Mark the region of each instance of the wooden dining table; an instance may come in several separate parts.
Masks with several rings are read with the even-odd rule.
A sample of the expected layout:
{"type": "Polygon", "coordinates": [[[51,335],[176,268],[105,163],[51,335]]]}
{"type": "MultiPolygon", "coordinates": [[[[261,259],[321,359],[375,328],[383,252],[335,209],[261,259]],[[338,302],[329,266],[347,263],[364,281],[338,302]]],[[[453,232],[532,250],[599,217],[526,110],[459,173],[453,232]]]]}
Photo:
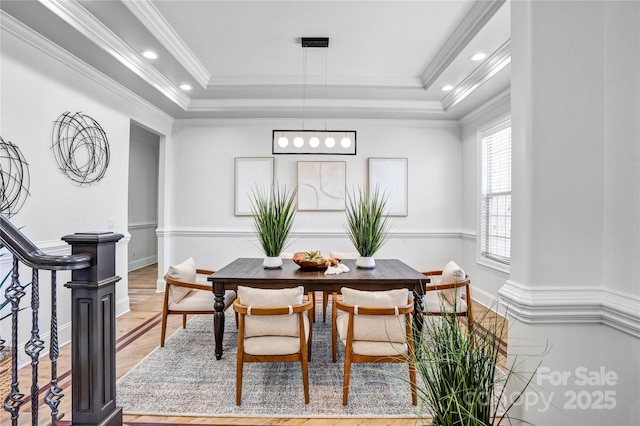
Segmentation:
{"type": "Polygon", "coordinates": [[[375,291],[406,288],[413,292],[416,303],[414,312],[418,331],[421,325],[423,284],[428,280],[424,275],[397,259],[376,259],[374,269],[363,269],[356,267],[355,260],[344,260],[340,263],[344,263],[351,271],[333,275],[325,275],[324,270],[311,270],[302,268],[290,259],[285,259],[281,268],[273,269],[265,269],[262,258],[239,258],[207,277],[212,284],[215,300],[214,307],[215,311],[214,318],[215,352],[216,359],[220,360],[223,352],[222,343],[224,332],[224,294],[227,289],[237,290],[238,285],[268,289],[276,289],[303,286],[306,292],[318,291],[339,292],[343,286],[360,290],[375,291]]]}

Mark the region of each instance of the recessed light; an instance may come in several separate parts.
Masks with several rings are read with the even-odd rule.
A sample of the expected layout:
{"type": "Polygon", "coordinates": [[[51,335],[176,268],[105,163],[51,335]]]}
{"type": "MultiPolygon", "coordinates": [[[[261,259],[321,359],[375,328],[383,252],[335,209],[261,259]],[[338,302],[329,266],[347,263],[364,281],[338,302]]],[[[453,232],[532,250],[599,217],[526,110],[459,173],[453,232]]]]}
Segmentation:
{"type": "Polygon", "coordinates": [[[474,61],[480,61],[486,58],[486,54],[481,52],[479,53],[475,53],[477,54],[472,55],[470,59],[474,61]]]}
{"type": "Polygon", "coordinates": [[[185,91],[189,91],[192,90],[192,86],[188,84],[184,84],[184,83],[179,85],[179,88],[185,91]]]}
{"type": "Polygon", "coordinates": [[[445,91],[450,91],[454,88],[453,87],[452,85],[446,85],[440,88],[442,89],[440,90],[445,91]]]}
{"type": "Polygon", "coordinates": [[[148,59],[157,59],[158,57],[158,55],[154,52],[149,50],[145,50],[141,52],[142,56],[148,59]]]}

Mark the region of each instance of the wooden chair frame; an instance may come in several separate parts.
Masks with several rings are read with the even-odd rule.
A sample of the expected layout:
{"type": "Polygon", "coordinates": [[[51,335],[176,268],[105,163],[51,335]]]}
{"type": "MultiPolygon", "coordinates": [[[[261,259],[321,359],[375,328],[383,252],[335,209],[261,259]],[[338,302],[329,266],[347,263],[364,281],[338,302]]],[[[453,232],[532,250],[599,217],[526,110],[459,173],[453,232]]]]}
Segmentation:
{"type": "Polygon", "coordinates": [[[387,308],[358,306],[358,315],[405,315],[406,337],[408,348],[408,355],[400,354],[392,356],[376,356],[357,354],[353,353],[352,347],[353,343],[355,306],[343,303],[341,297],[335,291],[333,295],[332,318],[332,362],[337,363],[337,341],[338,337],[337,322],[337,315],[339,310],[347,313],[349,317],[345,353],[343,395],[343,405],[347,405],[349,392],[351,368],[351,363],[403,363],[408,362],[412,396],[412,404],[417,406],[417,392],[415,358],[415,352],[412,326],[412,314],[414,310],[414,303],[409,299],[406,306],[396,307],[387,308]]]}
{"type": "Polygon", "coordinates": [[[233,308],[238,316],[238,341],[237,360],[236,383],[236,405],[241,405],[243,365],[246,362],[301,362],[305,404],[309,404],[309,394],[308,363],[311,359],[312,335],[312,322],[309,317],[309,332],[308,345],[306,340],[303,316],[305,311],[312,311],[314,302],[313,292],[308,292],[308,300],[298,305],[293,305],[291,312],[289,306],[275,307],[251,307],[251,316],[270,315],[288,315],[291,313],[298,315],[299,321],[300,352],[295,354],[279,355],[253,355],[244,353],[244,329],[245,317],[248,313],[249,306],[243,305],[239,299],[236,299],[233,304],[233,308]]]}
{"type": "MultiPolygon", "coordinates": [[[[455,312],[455,315],[459,317],[463,316],[467,316],[467,323],[472,340],[472,344],[474,341],[474,337],[475,331],[473,327],[474,321],[472,302],[470,287],[470,277],[466,276],[465,280],[454,283],[431,285],[425,287],[425,291],[432,291],[465,288],[465,300],[467,307],[466,312],[455,312]]],[[[427,283],[431,283],[431,277],[442,275],[442,270],[435,270],[422,273],[428,277],[427,283]]],[[[425,314],[436,316],[441,316],[443,315],[441,311],[436,312],[424,311],[425,314]]],[[[446,313],[444,315],[452,315],[446,313]]]]}
{"type": "MultiPolygon", "coordinates": [[[[215,314],[213,303],[210,310],[201,310],[197,311],[191,310],[169,310],[170,285],[179,287],[212,292],[212,288],[210,285],[178,281],[165,274],[164,279],[166,284],[164,296],[162,316],[161,341],[160,347],[164,347],[166,334],[167,319],[168,315],[178,314],[183,316],[182,327],[186,329],[187,315],[190,314],[215,314]]],[[[199,275],[211,275],[216,271],[201,269],[197,269],[196,272],[199,275]]],[[[227,309],[232,303],[231,301],[225,305],[224,309],[227,309]]]]}

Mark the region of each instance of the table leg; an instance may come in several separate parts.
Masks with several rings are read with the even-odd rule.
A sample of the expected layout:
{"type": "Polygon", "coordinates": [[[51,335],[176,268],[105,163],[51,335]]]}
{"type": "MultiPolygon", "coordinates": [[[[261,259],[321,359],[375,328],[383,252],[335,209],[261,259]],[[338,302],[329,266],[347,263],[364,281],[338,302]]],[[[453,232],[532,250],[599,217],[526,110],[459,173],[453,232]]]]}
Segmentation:
{"type": "Polygon", "coordinates": [[[213,289],[214,293],[214,326],[215,348],[215,355],[217,360],[221,360],[222,356],[223,348],[222,344],[223,340],[225,319],[224,309],[225,305],[224,300],[224,296],[225,292],[224,283],[216,282],[213,289]]]}
{"type": "Polygon", "coordinates": [[[424,319],[423,315],[424,309],[422,295],[422,293],[415,290],[413,291],[414,303],[414,340],[416,349],[420,348],[420,343],[422,339],[422,332],[424,323],[424,319]]]}

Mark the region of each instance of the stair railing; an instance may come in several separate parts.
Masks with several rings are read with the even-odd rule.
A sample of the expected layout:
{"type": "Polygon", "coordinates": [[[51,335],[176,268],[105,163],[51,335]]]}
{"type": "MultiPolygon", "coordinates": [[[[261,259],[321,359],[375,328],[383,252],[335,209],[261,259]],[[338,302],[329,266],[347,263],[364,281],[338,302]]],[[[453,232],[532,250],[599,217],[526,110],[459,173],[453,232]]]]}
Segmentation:
{"type": "MultiPolygon", "coordinates": [[[[0,242],[13,257],[10,283],[3,294],[11,305],[11,381],[9,394],[0,396],[4,408],[11,416],[12,425],[18,425],[21,406],[30,400],[31,406],[31,425],[38,425],[40,387],[38,381],[38,371],[40,356],[45,347],[39,328],[40,296],[40,271],[51,271],[51,311],[49,356],[51,363],[51,376],[44,400],[50,409],[51,424],[56,426],[61,415],[58,408],[63,396],[57,371],[59,354],[58,323],[57,271],[72,270],[72,280],[64,286],[72,289],[71,298],[72,322],[72,366],[71,370],[72,390],[72,408],[71,419],[74,424],[91,424],[122,425],[122,410],[115,405],[115,284],[121,278],[115,275],[115,244],[123,235],[112,233],[78,233],[61,238],[71,245],[71,255],[55,256],[44,253],[4,216],[0,213],[0,242]],[[20,263],[31,268],[31,326],[30,337],[23,348],[31,360],[31,374],[30,397],[21,392],[18,374],[18,338],[20,302],[27,293],[27,286],[20,281],[20,263]]],[[[0,335],[0,352],[8,343],[0,335]]]]}

